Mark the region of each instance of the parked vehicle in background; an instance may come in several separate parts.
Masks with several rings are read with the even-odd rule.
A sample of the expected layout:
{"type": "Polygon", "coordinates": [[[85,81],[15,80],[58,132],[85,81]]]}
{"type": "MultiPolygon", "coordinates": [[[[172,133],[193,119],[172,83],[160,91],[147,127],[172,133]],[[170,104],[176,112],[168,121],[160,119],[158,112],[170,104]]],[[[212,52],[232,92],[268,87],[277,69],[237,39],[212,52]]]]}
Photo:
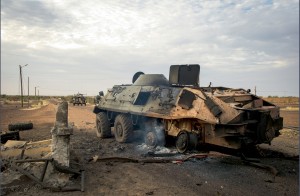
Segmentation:
{"type": "Polygon", "coordinates": [[[78,93],[76,95],[75,93],[73,97],[72,98],[72,102],[74,106],[77,105],[79,106],[80,104],[81,106],[84,105],[86,106],[86,98],[82,95],[84,94],[78,93]]]}

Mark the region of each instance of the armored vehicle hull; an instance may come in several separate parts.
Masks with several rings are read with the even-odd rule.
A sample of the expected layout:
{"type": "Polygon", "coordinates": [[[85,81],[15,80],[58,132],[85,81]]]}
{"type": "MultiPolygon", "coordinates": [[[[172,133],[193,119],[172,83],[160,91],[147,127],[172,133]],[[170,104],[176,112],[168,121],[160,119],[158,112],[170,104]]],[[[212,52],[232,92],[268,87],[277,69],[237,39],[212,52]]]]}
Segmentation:
{"type": "Polygon", "coordinates": [[[128,142],[133,138],[134,130],[142,130],[145,134],[145,142],[149,145],[153,146],[165,144],[166,135],[176,139],[175,145],[179,152],[184,152],[188,150],[195,149],[201,145],[209,144],[234,149],[242,149],[262,143],[270,143],[273,138],[279,136],[279,131],[282,127],[283,120],[280,116],[278,107],[252,94],[248,91],[241,89],[236,89],[221,87],[199,87],[199,77],[200,65],[178,65],[171,66],[169,80],[160,74],[140,74],[132,85],[116,85],[103,96],[95,107],[93,112],[96,114],[97,136],[103,138],[111,136],[111,127],[115,137],[118,142],[128,142]]]}

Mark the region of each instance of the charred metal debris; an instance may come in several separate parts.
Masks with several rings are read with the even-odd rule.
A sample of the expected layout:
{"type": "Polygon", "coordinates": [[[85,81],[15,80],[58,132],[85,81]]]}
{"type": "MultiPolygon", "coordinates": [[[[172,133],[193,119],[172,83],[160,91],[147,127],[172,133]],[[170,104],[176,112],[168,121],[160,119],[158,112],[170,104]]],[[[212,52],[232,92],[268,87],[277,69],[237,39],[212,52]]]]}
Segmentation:
{"type": "Polygon", "coordinates": [[[0,134],[1,142],[2,144],[6,143],[9,140],[19,140],[20,138],[19,130],[20,131],[21,131],[33,129],[33,123],[31,122],[20,122],[18,123],[9,124],[8,127],[8,131],[0,130],[1,136],[0,134]]]}
{"type": "Polygon", "coordinates": [[[62,166],[58,163],[52,158],[45,158],[43,159],[26,159],[16,160],[12,161],[11,165],[10,166],[14,169],[25,175],[32,180],[41,186],[42,188],[57,192],[58,191],[64,192],[65,191],[80,191],[84,192],[84,178],[85,174],[83,169],[77,169],[69,167],[62,166]],[[44,179],[48,166],[49,162],[51,162],[55,169],[60,172],[69,174],[73,174],[79,176],[81,176],[81,181],[80,188],[76,187],[56,187],[50,186],[45,183],[44,184],[44,179]],[[25,162],[45,162],[41,175],[39,178],[35,176],[18,165],[25,162]]]}

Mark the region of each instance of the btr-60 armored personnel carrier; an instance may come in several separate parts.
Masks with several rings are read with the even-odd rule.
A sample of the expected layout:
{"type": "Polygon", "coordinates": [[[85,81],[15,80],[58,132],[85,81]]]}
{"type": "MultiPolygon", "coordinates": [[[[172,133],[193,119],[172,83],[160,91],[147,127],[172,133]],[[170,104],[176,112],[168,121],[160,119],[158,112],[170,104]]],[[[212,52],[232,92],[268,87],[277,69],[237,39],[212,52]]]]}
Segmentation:
{"type": "Polygon", "coordinates": [[[279,135],[279,131],[282,127],[283,120],[280,116],[278,107],[250,93],[250,90],[236,89],[221,87],[199,87],[199,81],[200,65],[174,65],[170,66],[169,81],[161,74],[144,74],[141,72],[136,73],[133,78],[133,84],[127,85],[116,85],[101,97],[94,109],[96,116],[97,136],[103,138],[111,136],[111,129],[118,142],[129,142],[133,136],[135,130],[139,130],[145,132],[145,142],[149,145],[153,146],[158,145],[164,145],[166,136],[175,138],[175,144],[178,151],[183,152],[193,149],[202,144],[207,144],[234,149],[240,149],[262,143],[270,143],[273,138],[279,135]]]}

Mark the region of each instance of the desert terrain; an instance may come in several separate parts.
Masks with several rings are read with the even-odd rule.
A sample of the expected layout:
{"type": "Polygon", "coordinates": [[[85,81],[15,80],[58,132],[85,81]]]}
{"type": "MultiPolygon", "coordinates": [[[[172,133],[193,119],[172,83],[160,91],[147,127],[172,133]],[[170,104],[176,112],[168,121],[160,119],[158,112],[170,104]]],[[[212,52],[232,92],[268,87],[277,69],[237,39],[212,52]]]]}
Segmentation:
{"type": "MultiPolygon", "coordinates": [[[[264,156],[259,158],[260,163],[275,168],[278,172],[274,176],[274,172],[247,164],[237,157],[213,151],[208,153],[198,152],[191,152],[205,154],[205,156],[191,158],[184,161],[178,161],[158,163],[122,161],[118,160],[93,161],[93,157],[124,157],[136,159],[154,158],[146,156],[154,149],[149,149],[140,141],[127,144],[117,143],[114,138],[102,139],[96,137],[95,113],[92,112],[94,105],[89,103],[85,106],[75,106],[69,104],[68,116],[69,124],[73,126],[74,131],[71,140],[72,158],[82,165],[85,171],[85,192],[76,191],[68,192],[54,192],[48,189],[43,189],[27,177],[22,175],[6,184],[1,184],[1,195],[61,195],[65,196],[84,195],[299,195],[299,102],[295,105],[281,105],[281,115],[284,119],[284,127],[281,131],[281,135],[273,140],[271,145],[260,145],[264,156]]],[[[50,130],[54,125],[57,106],[60,100],[52,99],[44,101],[39,107],[29,108],[21,108],[19,103],[12,102],[8,103],[0,102],[0,130],[7,130],[8,124],[19,122],[32,122],[34,126],[32,130],[20,131],[20,140],[32,142],[51,139],[50,130]]],[[[176,149],[172,147],[158,148],[154,150],[164,153],[172,153],[176,149]]],[[[1,173],[1,181],[7,178],[10,168],[6,164],[1,173]]],[[[173,158],[182,159],[191,154],[181,155],[176,154],[173,158]]]]}

